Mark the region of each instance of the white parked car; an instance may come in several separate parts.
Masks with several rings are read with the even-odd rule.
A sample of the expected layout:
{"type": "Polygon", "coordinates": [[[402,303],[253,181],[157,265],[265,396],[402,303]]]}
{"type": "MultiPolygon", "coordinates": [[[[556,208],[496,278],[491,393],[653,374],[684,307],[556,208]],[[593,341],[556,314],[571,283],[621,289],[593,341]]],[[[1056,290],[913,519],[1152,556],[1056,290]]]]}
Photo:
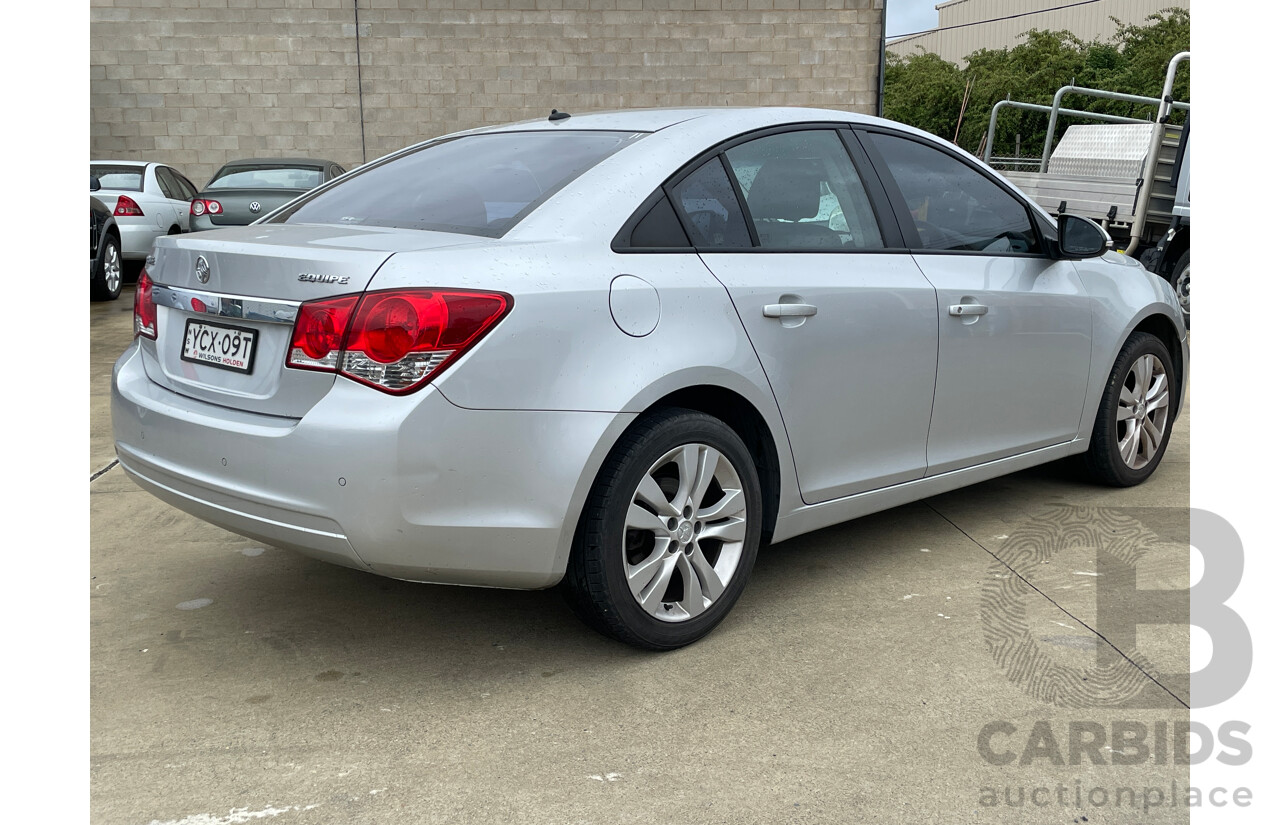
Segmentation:
{"type": "Polygon", "coordinates": [[[111,210],[120,230],[122,257],[126,260],[144,260],[151,251],[156,237],[189,231],[190,202],[198,190],[189,180],[173,167],[153,162],[104,160],[91,162],[91,181],[96,178],[102,188],[92,193],[111,210]]]}

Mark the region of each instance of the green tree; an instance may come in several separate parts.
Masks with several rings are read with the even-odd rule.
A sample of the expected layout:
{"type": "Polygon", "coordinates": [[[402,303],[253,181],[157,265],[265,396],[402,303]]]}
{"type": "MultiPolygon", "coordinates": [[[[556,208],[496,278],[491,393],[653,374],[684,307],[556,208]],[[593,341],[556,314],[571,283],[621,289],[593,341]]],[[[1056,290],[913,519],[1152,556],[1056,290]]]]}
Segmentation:
{"type": "Polygon", "coordinates": [[[884,116],[950,139],[954,133],[964,93],[965,81],[958,67],[934,54],[920,53],[905,58],[892,54],[886,55],[884,116]]]}
{"type": "MultiPolygon", "coordinates": [[[[957,144],[978,155],[984,143],[992,106],[1006,98],[1048,105],[1061,86],[1074,85],[1156,97],[1161,91],[1168,62],[1176,53],[1190,49],[1190,14],[1183,9],[1169,9],[1148,18],[1144,25],[1120,25],[1108,42],[1086,42],[1066,31],[1030,30],[1016,47],[980,50],[968,56],[963,69],[923,50],[905,58],[889,54],[885,74],[885,115],[950,140],[955,138],[967,87],[968,95],[957,144]]],[[[995,150],[999,154],[1013,154],[1016,136],[1020,136],[1024,155],[1037,156],[1045,138],[1047,115],[1019,110],[1005,110],[999,119],[995,150]]],[[[1072,95],[1066,103],[1071,108],[1136,117],[1154,116],[1153,107],[1072,95]]],[[[1174,93],[1178,100],[1189,100],[1189,71],[1180,70],[1174,93]]],[[[1059,130],[1065,130],[1069,119],[1060,120],[1059,130]]]]}

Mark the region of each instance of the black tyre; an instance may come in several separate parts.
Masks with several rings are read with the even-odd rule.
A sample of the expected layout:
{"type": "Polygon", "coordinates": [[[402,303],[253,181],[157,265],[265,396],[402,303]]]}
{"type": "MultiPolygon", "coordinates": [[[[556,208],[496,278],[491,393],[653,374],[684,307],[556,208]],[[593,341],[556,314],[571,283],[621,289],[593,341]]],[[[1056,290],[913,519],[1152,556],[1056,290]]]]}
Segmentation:
{"type": "Polygon", "coordinates": [[[667,650],[685,646],[705,636],[725,617],[744,589],[758,551],[762,524],[761,488],[752,456],[735,432],[720,420],[692,410],[668,409],[644,417],[617,443],[599,474],[582,514],[561,592],[584,621],[603,634],[644,649],[667,650]]]}
{"type": "Polygon", "coordinates": [[[1182,254],[1175,266],[1169,279],[1174,290],[1183,313],[1184,322],[1189,329],[1190,325],[1190,251],[1189,249],[1182,254]]]}
{"type": "Polygon", "coordinates": [[[1136,485],[1146,480],[1156,469],[1166,450],[1173,421],[1173,405],[1178,397],[1178,378],[1174,372],[1172,359],[1165,345],[1156,336],[1146,333],[1134,333],[1121,349],[1104,390],[1094,425],[1089,449],[1085,456],[1085,466],[1091,478],[1098,483],[1120,487],[1136,485]]]}
{"type": "Polygon", "coordinates": [[[91,279],[91,300],[96,301],[114,300],[119,297],[123,281],[123,260],[121,255],[119,242],[111,235],[107,235],[102,242],[102,248],[91,279]]]}

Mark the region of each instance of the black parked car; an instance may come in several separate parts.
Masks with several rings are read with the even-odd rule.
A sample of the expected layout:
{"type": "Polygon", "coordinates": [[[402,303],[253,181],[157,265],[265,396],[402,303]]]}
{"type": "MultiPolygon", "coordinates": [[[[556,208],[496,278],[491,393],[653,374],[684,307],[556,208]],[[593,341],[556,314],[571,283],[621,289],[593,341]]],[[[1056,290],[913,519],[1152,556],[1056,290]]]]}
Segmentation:
{"type": "MultiPolygon", "coordinates": [[[[91,301],[115,300],[120,294],[123,278],[120,232],[112,212],[99,200],[91,195],[91,226],[90,249],[91,281],[91,301]]],[[[91,177],[90,192],[101,189],[100,183],[96,177],[91,177]]]]}

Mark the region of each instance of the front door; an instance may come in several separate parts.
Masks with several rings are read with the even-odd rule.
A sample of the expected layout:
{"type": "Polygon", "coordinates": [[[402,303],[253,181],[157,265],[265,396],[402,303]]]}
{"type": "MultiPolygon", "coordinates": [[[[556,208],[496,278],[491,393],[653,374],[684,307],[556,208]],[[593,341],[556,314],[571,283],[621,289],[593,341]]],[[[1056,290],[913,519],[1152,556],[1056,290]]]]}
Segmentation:
{"type": "Polygon", "coordinates": [[[1051,260],[1026,204],[978,167],[942,149],[905,135],[869,131],[861,135],[867,150],[887,176],[886,187],[897,202],[907,238],[920,271],[938,291],[938,375],[928,440],[928,473],[932,475],[1072,440],[1080,429],[1091,354],[1092,305],[1071,261],[1051,260]]]}

